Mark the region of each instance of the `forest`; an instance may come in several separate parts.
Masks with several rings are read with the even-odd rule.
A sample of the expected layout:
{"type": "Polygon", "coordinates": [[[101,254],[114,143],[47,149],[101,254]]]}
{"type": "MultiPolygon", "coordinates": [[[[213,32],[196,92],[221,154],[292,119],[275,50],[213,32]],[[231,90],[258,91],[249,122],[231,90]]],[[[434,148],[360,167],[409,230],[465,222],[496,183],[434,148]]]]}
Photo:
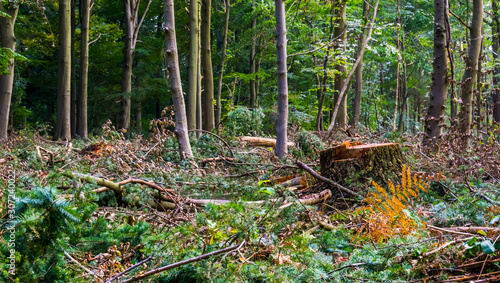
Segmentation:
{"type": "Polygon", "coordinates": [[[0,0],[0,282],[439,282],[500,282],[500,128],[500,4],[495,0],[121,0],[0,0]]]}

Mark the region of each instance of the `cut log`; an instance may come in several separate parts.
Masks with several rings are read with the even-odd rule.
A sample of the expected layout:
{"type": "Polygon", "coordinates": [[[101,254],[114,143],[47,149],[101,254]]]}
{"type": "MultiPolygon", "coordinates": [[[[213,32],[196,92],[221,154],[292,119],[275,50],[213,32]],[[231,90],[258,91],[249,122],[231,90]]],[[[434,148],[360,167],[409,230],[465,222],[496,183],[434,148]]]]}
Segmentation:
{"type": "MultiPolygon", "coordinates": [[[[276,144],[276,139],[266,138],[256,137],[244,136],[239,138],[241,141],[245,141],[248,145],[253,146],[272,147],[274,148],[276,144]]],[[[295,142],[287,142],[287,146],[295,146],[295,142]]]]}
{"type": "MultiPolygon", "coordinates": [[[[320,152],[321,176],[328,178],[356,192],[365,191],[370,185],[372,180],[376,182],[386,188],[390,180],[396,183],[400,180],[403,162],[403,156],[399,144],[392,143],[376,144],[362,144],[358,142],[345,142],[338,146],[320,152]]],[[[333,187],[329,187],[335,195],[339,190],[333,187]]]]}

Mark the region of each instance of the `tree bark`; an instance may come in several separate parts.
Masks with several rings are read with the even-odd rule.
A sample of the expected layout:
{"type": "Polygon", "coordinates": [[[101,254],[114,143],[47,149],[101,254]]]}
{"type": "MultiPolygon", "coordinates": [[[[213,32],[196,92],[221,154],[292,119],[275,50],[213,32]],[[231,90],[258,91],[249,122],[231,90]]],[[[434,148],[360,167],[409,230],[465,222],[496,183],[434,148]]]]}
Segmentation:
{"type": "Polygon", "coordinates": [[[216,124],[217,132],[220,133],[220,128],[222,108],[221,102],[222,82],[224,70],[226,55],[227,44],[228,30],[230,11],[230,0],[226,0],[225,7],[226,11],[225,12],[225,22],[223,40],[222,52],[219,73],[217,92],[217,99],[216,97],[217,103],[216,124]]]}
{"type": "MultiPolygon", "coordinates": [[[[493,58],[497,63],[500,58],[500,13],[498,7],[497,0],[492,0],[493,16],[493,27],[492,25],[493,33],[493,58]]],[[[494,89],[492,90],[493,102],[493,122],[500,124],[500,66],[498,63],[494,69],[493,83],[494,89]]]]}
{"type": "Polygon", "coordinates": [[[19,7],[18,5],[11,2],[7,6],[3,1],[0,5],[0,11],[1,11],[9,15],[11,17],[0,16],[0,47],[8,49],[12,51],[7,70],[7,73],[0,75],[0,141],[6,141],[8,138],[8,130],[12,93],[14,78],[14,56],[16,40],[14,32],[14,27],[19,7]]]}
{"type": "Polygon", "coordinates": [[[276,127],[276,155],[279,159],[283,159],[287,153],[287,132],[288,110],[288,93],[287,70],[287,54],[286,23],[285,4],[285,0],[275,0],[276,35],[277,37],[276,45],[277,51],[277,76],[278,98],[278,105],[276,127]]]}
{"type": "MultiPolygon", "coordinates": [[[[337,72],[335,76],[334,87],[334,102],[340,101],[340,107],[338,111],[338,118],[336,122],[336,127],[344,129],[347,124],[347,101],[345,97],[346,96],[340,97],[341,90],[345,83],[346,67],[344,62],[338,61],[335,66],[337,72]]],[[[334,37],[338,39],[334,47],[340,54],[345,55],[346,51],[347,39],[347,34],[346,7],[347,5],[346,0],[340,0],[338,3],[336,19],[336,25],[334,33],[334,37]]]]}
{"type": "MultiPolygon", "coordinates": [[[[358,124],[360,119],[361,101],[362,97],[363,77],[363,60],[361,56],[361,61],[356,69],[355,78],[355,96],[353,106],[353,116],[351,126],[356,128],[358,124]]],[[[363,17],[362,22],[363,28],[359,38],[358,39],[358,48],[356,53],[356,57],[359,57],[362,45],[366,39],[366,37],[368,30],[367,24],[369,23],[369,14],[370,6],[367,0],[363,0],[363,17]]]]}
{"type": "Polygon", "coordinates": [[[81,30],[81,40],[80,63],[80,76],[79,85],[78,106],[77,131],[77,135],[82,138],[87,138],[88,134],[87,114],[88,80],[89,49],[89,35],[90,15],[91,11],[90,2],[92,0],[80,0],[81,30]]]}
{"type": "Polygon", "coordinates": [[[164,15],[165,25],[167,66],[175,112],[175,133],[179,143],[180,155],[181,158],[187,157],[189,158],[193,156],[189,141],[188,132],[186,112],[182,89],[178,58],[177,46],[175,28],[174,5],[174,0],[164,0],[164,15]]]}
{"type": "Polygon", "coordinates": [[[131,106],[132,75],[133,60],[138,33],[152,0],[149,0],[140,21],[138,17],[139,8],[141,0],[123,0],[125,16],[125,29],[123,55],[121,93],[122,91],[119,128],[127,130],[130,128],[131,106]]]}
{"type": "Polygon", "coordinates": [[[189,40],[188,79],[187,106],[187,113],[188,129],[191,130],[196,128],[196,116],[198,80],[198,60],[200,59],[199,48],[199,42],[200,38],[199,29],[199,20],[200,4],[199,0],[190,0],[189,29],[190,27],[189,40]]]}
{"type": "Polygon", "coordinates": [[[433,152],[439,152],[440,140],[442,132],[442,126],[444,123],[445,105],[447,97],[448,85],[448,45],[450,32],[448,18],[448,5],[447,0],[434,0],[434,54],[433,69],[432,86],[427,114],[425,121],[425,130],[426,134],[423,140],[423,145],[429,150],[433,152]]]}
{"type": "Polygon", "coordinates": [[[71,5],[70,0],[59,0],[59,56],[58,86],[57,105],[57,113],[56,130],[54,136],[54,140],[62,139],[65,140],[71,140],[71,69],[71,25],[70,14],[71,5]]]}
{"type": "MultiPolygon", "coordinates": [[[[256,70],[256,64],[255,59],[256,51],[255,32],[257,20],[257,16],[254,14],[251,25],[252,37],[251,42],[250,63],[250,74],[255,74],[256,70]]],[[[250,108],[255,108],[257,105],[257,100],[256,87],[255,80],[251,79],[253,80],[250,80],[250,108]]],[[[253,13],[255,13],[255,0],[254,0],[252,5],[253,13]]]]}
{"type": "Polygon", "coordinates": [[[464,144],[464,149],[468,147],[470,140],[472,122],[473,90],[474,92],[475,78],[477,73],[478,61],[482,41],[481,34],[483,18],[483,0],[473,0],[473,11],[472,20],[470,26],[470,42],[468,50],[468,54],[465,59],[466,67],[462,80],[462,101],[463,103],[459,114],[460,130],[464,144]]]}
{"type": "Polygon", "coordinates": [[[213,75],[211,53],[211,0],[202,0],[202,15],[201,36],[201,47],[202,61],[203,81],[204,88],[203,99],[203,130],[211,131],[215,128],[214,109],[214,90],[213,75]]]}
{"type": "Polygon", "coordinates": [[[75,40],[76,28],[76,0],[71,0],[71,12],[70,16],[71,18],[71,101],[70,106],[71,118],[71,135],[73,139],[76,135],[77,127],[77,103],[78,95],[77,90],[76,69],[75,65],[76,61],[75,40]]]}

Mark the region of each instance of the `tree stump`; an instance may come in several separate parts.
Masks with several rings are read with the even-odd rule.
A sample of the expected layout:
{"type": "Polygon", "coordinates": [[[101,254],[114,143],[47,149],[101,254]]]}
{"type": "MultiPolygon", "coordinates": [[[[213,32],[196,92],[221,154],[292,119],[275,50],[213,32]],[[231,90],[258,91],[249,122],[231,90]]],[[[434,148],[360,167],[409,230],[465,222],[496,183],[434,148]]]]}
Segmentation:
{"type": "MultiPolygon", "coordinates": [[[[354,191],[365,195],[371,180],[386,188],[390,180],[396,183],[400,181],[403,162],[403,156],[399,144],[392,143],[378,144],[362,144],[359,142],[345,142],[338,146],[320,152],[321,175],[334,181],[354,191]]],[[[331,189],[334,197],[343,195],[335,188],[327,187],[331,189]]]]}

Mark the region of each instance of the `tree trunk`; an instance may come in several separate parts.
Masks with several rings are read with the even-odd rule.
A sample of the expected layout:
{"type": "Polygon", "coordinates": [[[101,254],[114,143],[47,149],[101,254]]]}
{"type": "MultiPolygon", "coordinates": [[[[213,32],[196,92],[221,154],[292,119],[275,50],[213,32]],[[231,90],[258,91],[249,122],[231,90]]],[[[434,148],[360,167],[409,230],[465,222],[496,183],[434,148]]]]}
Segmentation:
{"type": "MultiPolygon", "coordinates": [[[[401,103],[401,108],[399,116],[398,127],[398,131],[401,132],[403,131],[405,119],[405,109],[406,111],[406,116],[407,118],[409,114],[408,107],[408,97],[407,84],[407,80],[406,75],[407,77],[406,68],[406,63],[404,62],[404,58],[402,58],[403,60],[402,64],[403,68],[402,75],[400,76],[401,80],[402,83],[400,92],[401,94],[401,98],[400,100],[402,104],[401,103]]],[[[404,43],[402,50],[404,54],[404,43]]]]}
{"type": "Polygon", "coordinates": [[[123,0],[125,16],[125,29],[124,42],[122,70],[122,81],[121,90],[122,94],[120,114],[120,119],[119,128],[128,130],[130,126],[131,108],[132,73],[133,59],[139,30],[152,0],[149,0],[142,16],[140,20],[139,20],[138,16],[140,0],[123,0]]]}
{"type": "MultiPolygon", "coordinates": [[[[492,0],[493,14],[493,49],[493,57],[497,63],[500,58],[500,14],[496,0],[492,0]]],[[[500,124],[500,64],[497,64],[494,69],[493,81],[493,85],[494,89],[492,90],[493,102],[493,122],[500,124]]]]}
{"type": "Polygon", "coordinates": [[[217,92],[217,106],[216,123],[217,133],[220,133],[220,128],[222,108],[221,102],[222,82],[224,72],[224,68],[226,56],[228,29],[230,10],[230,0],[226,0],[225,7],[225,22],[223,40],[222,52],[219,73],[217,92]]]}
{"type": "MultiPolygon", "coordinates": [[[[335,48],[340,54],[345,55],[346,51],[347,37],[347,33],[346,26],[347,28],[346,15],[346,0],[340,0],[338,3],[336,19],[336,25],[334,33],[334,37],[339,39],[335,44],[335,48]]],[[[334,89],[334,102],[338,101],[341,90],[345,82],[346,67],[344,62],[339,62],[334,66],[337,72],[335,76],[334,89]]],[[[338,113],[338,118],[336,121],[336,127],[341,128],[345,128],[347,124],[347,101],[345,97],[340,97],[341,101],[340,106],[338,113]]]]}
{"type": "Polygon", "coordinates": [[[56,130],[54,136],[54,140],[62,139],[67,140],[71,139],[71,82],[71,28],[70,11],[71,5],[70,0],[59,0],[59,60],[58,83],[57,108],[57,115],[56,130]]]}
{"type": "Polygon", "coordinates": [[[211,131],[215,128],[214,109],[214,90],[213,77],[211,53],[211,0],[202,0],[202,20],[203,24],[201,26],[201,46],[202,60],[203,82],[204,88],[203,103],[203,130],[211,131]]]}
{"type": "Polygon", "coordinates": [[[287,132],[288,110],[288,93],[287,70],[287,54],[286,23],[285,4],[285,0],[275,0],[276,35],[277,37],[276,45],[277,51],[277,76],[278,98],[278,109],[276,125],[276,154],[279,159],[283,159],[287,153],[287,132]]]}
{"type": "MultiPolygon", "coordinates": [[[[252,37],[251,42],[250,63],[250,74],[255,74],[256,70],[256,64],[255,59],[256,51],[255,32],[257,20],[257,16],[255,14],[255,0],[253,2],[253,7],[252,5],[254,15],[252,21],[251,25],[252,37]]],[[[256,87],[255,80],[251,79],[253,80],[250,80],[250,108],[255,108],[257,105],[257,100],[256,87]]]]}
{"type": "MultiPolygon", "coordinates": [[[[355,77],[355,96],[353,106],[353,116],[351,126],[356,128],[359,122],[360,118],[361,103],[363,82],[363,63],[362,58],[356,70],[355,77]]],[[[363,26],[362,32],[358,40],[358,47],[356,53],[356,57],[360,56],[361,47],[366,39],[366,34],[367,36],[368,29],[367,25],[369,21],[369,14],[370,6],[367,0],[365,0],[363,6],[363,18],[362,22],[363,26]]]]}
{"type": "Polygon", "coordinates": [[[332,45],[331,43],[333,35],[334,27],[335,3],[333,0],[331,6],[330,27],[329,34],[327,51],[323,61],[323,73],[322,80],[317,79],[319,82],[318,87],[319,91],[318,104],[318,111],[316,119],[316,131],[324,131],[323,122],[323,108],[327,90],[327,86],[326,85],[328,77],[328,64],[332,45]]]}
{"type": "Polygon", "coordinates": [[[397,58],[396,79],[395,100],[394,116],[393,121],[393,131],[396,131],[396,124],[397,116],[398,104],[400,85],[400,60],[401,62],[400,53],[400,39],[401,19],[400,6],[400,2],[401,1],[397,0],[397,12],[398,16],[397,25],[397,36],[396,40],[397,48],[397,58]]]}
{"type": "Polygon", "coordinates": [[[439,152],[440,140],[442,132],[442,126],[444,123],[445,105],[447,97],[448,85],[448,55],[447,50],[450,32],[448,18],[448,5],[447,0],[434,0],[434,54],[433,69],[432,86],[427,114],[425,121],[425,130],[426,134],[423,140],[423,145],[429,150],[433,152],[439,152]]]}
{"type": "Polygon", "coordinates": [[[89,33],[90,15],[91,11],[90,2],[92,0],[80,0],[81,30],[81,40],[80,63],[80,76],[79,85],[78,106],[77,131],[77,135],[82,138],[87,138],[88,134],[87,114],[88,80],[89,49],[89,33]]]}
{"type": "MultiPolygon", "coordinates": [[[[481,112],[482,104],[482,79],[483,81],[482,72],[482,61],[484,56],[483,53],[484,42],[484,38],[483,36],[483,40],[481,42],[481,48],[479,57],[478,62],[478,66],[476,89],[476,103],[475,107],[476,111],[476,129],[478,133],[482,130],[482,110],[481,112]]],[[[481,35],[484,36],[483,32],[482,31],[481,35]]]]}
{"type": "Polygon", "coordinates": [[[18,11],[18,5],[11,2],[8,5],[4,3],[0,3],[0,11],[9,15],[11,17],[0,16],[0,47],[9,49],[12,51],[7,69],[7,73],[0,75],[0,141],[6,141],[8,138],[8,129],[13,85],[14,77],[14,55],[16,40],[14,32],[14,27],[18,11]]]}
{"type": "Polygon", "coordinates": [[[70,105],[71,119],[71,135],[73,139],[76,135],[77,127],[77,95],[78,97],[77,91],[76,70],[75,66],[76,60],[75,42],[76,26],[76,0],[71,0],[71,60],[71,101],[70,105]]]}
{"type": "MultiPolygon", "coordinates": [[[[202,128],[203,117],[202,113],[203,111],[202,98],[202,80],[201,69],[202,71],[201,62],[201,40],[199,40],[198,43],[198,55],[200,56],[198,59],[198,63],[197,70],[198,74],[197,78],[197,86],[196,109],[196,128],[201,130],[202,128]]],[[[198,19],[198,36],[201,37],[201,9],[199,9],[198,19]]],[[[201,138],[201,131],[196,131],[197,138],[201,138]]]]}
{"type": "Polygon", "coordinates": [[[196,128],[196,117],[198,78],[198,61],[200,57],[199,50],[199,42],[200,38],[199,29],[199,20],[200,4],[199,0],[190,0],[189,28],[190,28],[189,39],[188,80],[187,105],[187,113],[188,129],[191,130],[196,128]]]}
{"type": "Polygon", "coordinates": [[[178,59],[177,46],[175,30],[174,4],[174,0],[164,0],[164,10],[165,28],[166,42],[167,66],[171,88],[172,97],[175,111],[175,133],[179,143],[180,155],[181,158],[187,157],[189,158],[193,156],[189,142],[187,122],[186,111],[183,95],[178,59]]]}
{"type": "Polygon", "coordinates": [[[483,0],[473,0],[473,14],[470,26],[470,44],[468,50],[468,55],[465,59],[466,68],[462,80],[462,105],[459,116],[460,124],[460,130],[464,143],[464,149],[468,147],[471,133],[473,97],[473,93],[477,71],[478,60],[480,52],[482,39],[481,34],[483,18],[483,0]]]}

